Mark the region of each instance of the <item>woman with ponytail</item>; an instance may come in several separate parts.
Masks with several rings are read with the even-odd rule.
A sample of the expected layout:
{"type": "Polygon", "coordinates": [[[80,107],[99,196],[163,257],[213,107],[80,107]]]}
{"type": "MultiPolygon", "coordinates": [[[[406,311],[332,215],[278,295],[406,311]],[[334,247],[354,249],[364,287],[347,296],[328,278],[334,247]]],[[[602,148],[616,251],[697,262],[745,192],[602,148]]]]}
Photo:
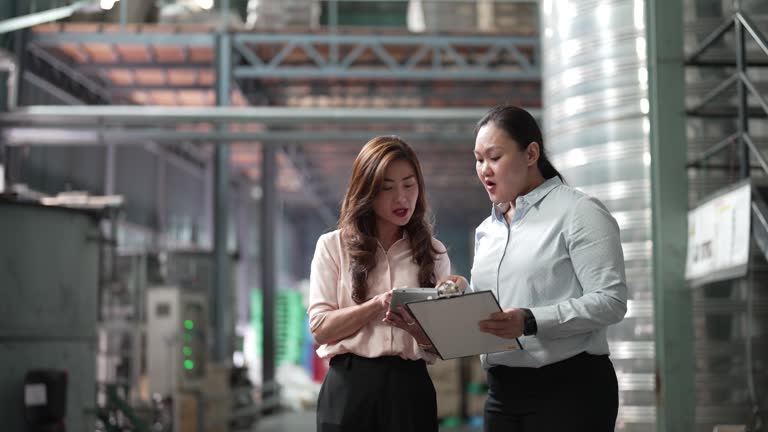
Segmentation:
{"type": "Polygon", "coordinates": [[[309,303],[310,330],[319,346],[318,356],[330,359],[330,367],[320,392],[317,413],[317,431],[438,432],[435,389],[425,367],[436,359],[435,350],[417,323],[402,308],[399,313],[388,311],[393,287],[434,287],[438,279],[450,274],[450,263],[444,245],[432,237],[422,172],[418,159],[410,146],[395,136],[373,138],[361,150],[354,163],[337,230],[320,236],[311,267],[309,303]]]}
{"type": "Polygon", "coordinates": [[[481,355],[481,362],[487,373],[489,392],[485,407],[484,429],[488,432],[570,431],[613,432],[619,406],[617,378],[609,357],[606,328],[623,319],[626,312],[627,292],[623,256],[617,223],[602,202],[564,184],[563,178],[548,159],[539,127],[533,117],[522,108],[501,105],[489,111],[477,124],[474,152],[477,174],[493,204],[491,215],[476,229],[474,258],[470,284],[462,276],[452,275],[447,278],[472,291],[490,290],[495,294],[503,310],[478,323],[480,330],[505,338],[519,338],[523,350],[481,355]]]}

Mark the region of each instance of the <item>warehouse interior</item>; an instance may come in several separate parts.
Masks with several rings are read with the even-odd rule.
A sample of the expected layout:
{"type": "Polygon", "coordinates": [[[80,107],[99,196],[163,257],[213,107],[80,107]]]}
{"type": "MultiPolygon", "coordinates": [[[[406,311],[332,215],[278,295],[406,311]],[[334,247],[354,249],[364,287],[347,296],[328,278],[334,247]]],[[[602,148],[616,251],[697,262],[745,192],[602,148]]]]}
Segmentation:
{"type": "MultiPolygon", "coordinates": [[[[570,185],[603,201],[620,226],[629,290],[627,317],[607,331],[621,393],[616,431],[768,431],[768,52],[768,1],[756,0],[4,0],[0,3],[0,294],[0,417],[4,430],[130,431],[143,432],[314,431],[317,396],[328,364],[317,356],[306,313],[310,266],[318,236],[335,228],[355,157],[369,138],[397,134],[414,147],[421,161],[436,236],[447,246],[454,274],[470,276],[475,230],[492,208],[474,169],[474,127],[489,107],[510,103],[529,110],[542,125],[551,159],[570,185]],[[44,408],[56,414],[47,430],[37,423],[44,408]],[[713,237],[699,250],[701,235],[713,237]]],[[[482,431],[487,382],[477,356],[437,362],[429,368],[437,392],[440,431],[482,431]]]]}

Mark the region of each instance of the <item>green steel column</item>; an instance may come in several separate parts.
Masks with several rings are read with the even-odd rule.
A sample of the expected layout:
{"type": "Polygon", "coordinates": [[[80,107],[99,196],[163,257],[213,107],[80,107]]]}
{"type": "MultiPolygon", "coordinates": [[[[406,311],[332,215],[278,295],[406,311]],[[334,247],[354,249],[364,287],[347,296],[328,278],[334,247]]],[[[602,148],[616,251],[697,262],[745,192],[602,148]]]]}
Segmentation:
{"type": "MultiPolygon", "coordinates": [[[[1,113],[7,110],[8,93],[6,83],[9,78],[9,74],[6,72],[0,71],[0,113],[1,113]]],[[[3,193],[5,189],[6,172],[6,155],[7,149],[1,139],[0,141],[0,193],[3,193]]]]}
{"type": "Polygon", "coordinates": [[[13,51],[16,57],[16,77],[15,102],[17,106],[23,105],[25,100],[24,95],[24,80],[23,78],[26,67],[26,63],[24,54],[26,49],[27,34],[27,30],[19,30],[13,33],[13,45],[14,43],[13,51]]]}
{"type": "Polygon", "coordinates": [[[10,78],[10,73],[4,70],[0,70],[0,112],[4,112],[8,110],[8,99],[9,95],[8,88],[8,81],[10,78]]]}
{"type": "Polygon", "coordinates": [[[688,204],[687,187],[685,119],[685,87],[683,65],[683,39],[682,0],[647,0],[646,6],[651,164],[654,314],[657,387],[657,430],[668,432],[692,431],[695,423],[695,406],[693,332],[691,294],[684,281],[687,246],[687,216],[688,204]]]}
{"type": "MultiPolygon", "coordinates": [[[[214,360],[218,362],[224,362],[230,359],[232,354],[232,347],[231,336],[233,327],[230,300],[231,296],[230,269],[227,251],[230,185],[230,154],[229,147],[225,142],[220,142],[216,145],[214,157],[214,204],[213,221],[214,225],[213,236],[215,290],[212,307],[215,312],[214,332],[213,336],[214,360]]],[[[217,106],[228,106],[230,102],[230,91],[232,67],[231,55],[232,51],[231,36],[222,24],[216,39],[216,98],[217,106]]],[[[225,17],[229,7],[228,0],[222,0],[221,6],[225,17]]],[[[218,131],[225,132],[228,128],[228,124],[224,123],[218,126],[218,131]]]]}

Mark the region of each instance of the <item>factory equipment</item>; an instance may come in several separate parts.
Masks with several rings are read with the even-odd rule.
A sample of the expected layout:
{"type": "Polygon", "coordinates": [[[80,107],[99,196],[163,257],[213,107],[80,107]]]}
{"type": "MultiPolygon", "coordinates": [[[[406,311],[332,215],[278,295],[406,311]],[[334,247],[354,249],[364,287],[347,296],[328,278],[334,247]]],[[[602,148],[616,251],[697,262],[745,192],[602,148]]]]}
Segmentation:
{"type": "Polygon", "coordinates": [[[199,422],[198,417],[201,410],[201,388],[206,375],[208,337],[207,302],[205,294],[187,291],[178,286],[158,286],[147,289],[146,328],[147,350],[147,371],[149,390],[155,399],[161,398],[171,404],[174,431],[195,430],[199,422]]]}
{"type": "Polygon", "coordinates": [[[60,370],[31,370],[26,375],[24,385],[25,418],[28,432],[65,432],[64,422],[66,414],[67,399],[66,395],[67,389],[67,372],[60,370]]]}
{"type": "Polygon", "coordinates": [[[67,377],[65,410],[66,431],[92,430],[94,409],[96,405],[95,386],[95,334],[97,314],[98,271],[100,234],[98,224],[101,216],[96,212],[44,206],[0,199],[0,292],[7,301],[0,302],[0,417],[3,431],[25,431],[28,418],[24,413],[41,408],[43,393],[47,402],[59,401],[61,385],[42,386],[34,379],[25,386],[26,373],[35,370],[53,370],[66,371],[67,377]]]}

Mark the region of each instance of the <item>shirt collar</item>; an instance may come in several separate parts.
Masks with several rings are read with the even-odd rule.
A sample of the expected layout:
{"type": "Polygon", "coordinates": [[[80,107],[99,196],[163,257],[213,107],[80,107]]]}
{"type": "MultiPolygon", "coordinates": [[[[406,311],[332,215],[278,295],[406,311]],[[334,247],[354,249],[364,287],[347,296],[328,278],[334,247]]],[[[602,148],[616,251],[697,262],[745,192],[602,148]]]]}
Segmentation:
{"type": "MultiPolygon", "coordinates": [[[[406,245],[410,246],[409,236],[406,230],[402,228],[402,236],[391,245],[390,248],[391,249],[400,243],[404,241],[406,245]]],[[[383,246],[381,244],[377,238],[377,243],[382,250],[384,250],[383,246]]]]}
{"type": "MultiPolygon", "coordinates": [[[[517,208],[522,206],[529,207],[535,205],[539,202],[556,187],[563,184],[562,180],[558,176],[554,176],[541,184],[527,194],[518,197],[516,201],[517,208]]],[[[504,214],[496,205],[492,205],[492,216],[498,220],[504,220],[504,214]]]]}

